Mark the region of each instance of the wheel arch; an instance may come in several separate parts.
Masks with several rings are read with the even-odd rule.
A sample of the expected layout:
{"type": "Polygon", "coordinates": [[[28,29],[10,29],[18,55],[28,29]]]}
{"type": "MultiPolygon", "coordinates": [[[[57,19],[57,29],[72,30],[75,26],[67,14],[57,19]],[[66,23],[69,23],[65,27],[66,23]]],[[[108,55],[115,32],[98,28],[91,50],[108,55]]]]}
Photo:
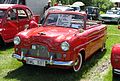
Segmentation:
{"type": "Polygon", "coordinates": [[[0,45],[4,46],[5,44],[3,37],[0,35],[0,45]]]}
{"type": "Polygon", "coordinates": [[[81,49],[79,53],[81,53],[82,57],[83,57],[83,61],[85,61],[85,50],[83,49],[81,49]]]}
{"type": "Polygon", "coordinates": [[[2,39],[3,41],[3,38],[1,34],[0,35],[0,41],[2,39]]]}

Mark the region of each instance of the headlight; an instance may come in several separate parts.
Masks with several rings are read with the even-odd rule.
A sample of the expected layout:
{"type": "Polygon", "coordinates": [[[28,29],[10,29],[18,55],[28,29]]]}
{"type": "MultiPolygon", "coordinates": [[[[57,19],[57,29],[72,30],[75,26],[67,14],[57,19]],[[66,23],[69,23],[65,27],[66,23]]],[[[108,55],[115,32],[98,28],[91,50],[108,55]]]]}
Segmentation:
{"type": "Polygon", "coordinates": [[[16,36],[14,39],[14,43],[15,45],[19,45],[21,41],[19,36],[16,36]]]}
{"type": "Polygon", "coordinates": [[[64,41],[66,42],[62,42],[61,45],[61,49],[64,51],[68,51],[69,50],[69,46],[70,46],[68,42],[64,41]]]}

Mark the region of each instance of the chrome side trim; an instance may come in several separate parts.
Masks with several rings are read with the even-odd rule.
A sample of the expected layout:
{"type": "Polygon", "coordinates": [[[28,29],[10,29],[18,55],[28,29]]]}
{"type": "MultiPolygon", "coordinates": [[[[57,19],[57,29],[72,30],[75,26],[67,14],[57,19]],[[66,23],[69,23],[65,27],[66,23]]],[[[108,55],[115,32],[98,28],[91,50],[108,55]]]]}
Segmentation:
{"type": "Polygon", "coordinates": [[[120,74],[120,69],[113,69],[114,73],[116,74],[120,74]]]}
{"type": "MultiPolygon", "coordinates": [[[[63,62],[63,61],[54,61],[54,60],[51,61],[51,60],[45,60],[46,61],[46,64],[49,64],[49,65],[59,65],[59,66],[73,66],[74,65],[74,62],[72,61],[63,62]]],[[[32,58],[32,57],[23,57],[22,59],[21,56],[17,54],[12,54],[12,57],[20,60],[26,60],[28,58],[28,59],[30,58],[30,59],[36,59],[36,58],[32,58]]],[[[44,60],[44,59],[41,59],[41,60],[44,60]]],[[[38,59],[38,58],[37,58],[38,59]]]]}

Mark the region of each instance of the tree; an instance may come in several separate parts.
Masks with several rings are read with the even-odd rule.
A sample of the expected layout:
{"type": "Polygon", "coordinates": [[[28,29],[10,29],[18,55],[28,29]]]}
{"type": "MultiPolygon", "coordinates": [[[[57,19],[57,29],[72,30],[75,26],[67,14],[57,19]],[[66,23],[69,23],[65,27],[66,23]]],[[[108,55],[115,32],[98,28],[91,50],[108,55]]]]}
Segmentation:
{"type": "Polygon", "coordinates": [[[95,6],[99,7],[102,12],[105,12],[113,6],[113,3],[109,0],[92,0],[92,5],[95,6]]]}

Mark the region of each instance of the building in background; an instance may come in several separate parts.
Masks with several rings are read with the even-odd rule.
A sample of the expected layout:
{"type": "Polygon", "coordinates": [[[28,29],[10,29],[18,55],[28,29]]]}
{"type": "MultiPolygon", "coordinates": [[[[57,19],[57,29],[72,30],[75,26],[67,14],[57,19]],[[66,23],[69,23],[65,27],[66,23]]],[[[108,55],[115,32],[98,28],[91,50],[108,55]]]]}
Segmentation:
{"type": "Polygon", "coordinates": [[[1,1],[2,3],[7,4],[21,4],[26,5],[32,10],[34,14],[42,16],[43,14],[44,6],[47,4],[48,0],[3,0],[1,1]],[[2,2],[2,1],[3,1],[4,2],[2,2]]]}

